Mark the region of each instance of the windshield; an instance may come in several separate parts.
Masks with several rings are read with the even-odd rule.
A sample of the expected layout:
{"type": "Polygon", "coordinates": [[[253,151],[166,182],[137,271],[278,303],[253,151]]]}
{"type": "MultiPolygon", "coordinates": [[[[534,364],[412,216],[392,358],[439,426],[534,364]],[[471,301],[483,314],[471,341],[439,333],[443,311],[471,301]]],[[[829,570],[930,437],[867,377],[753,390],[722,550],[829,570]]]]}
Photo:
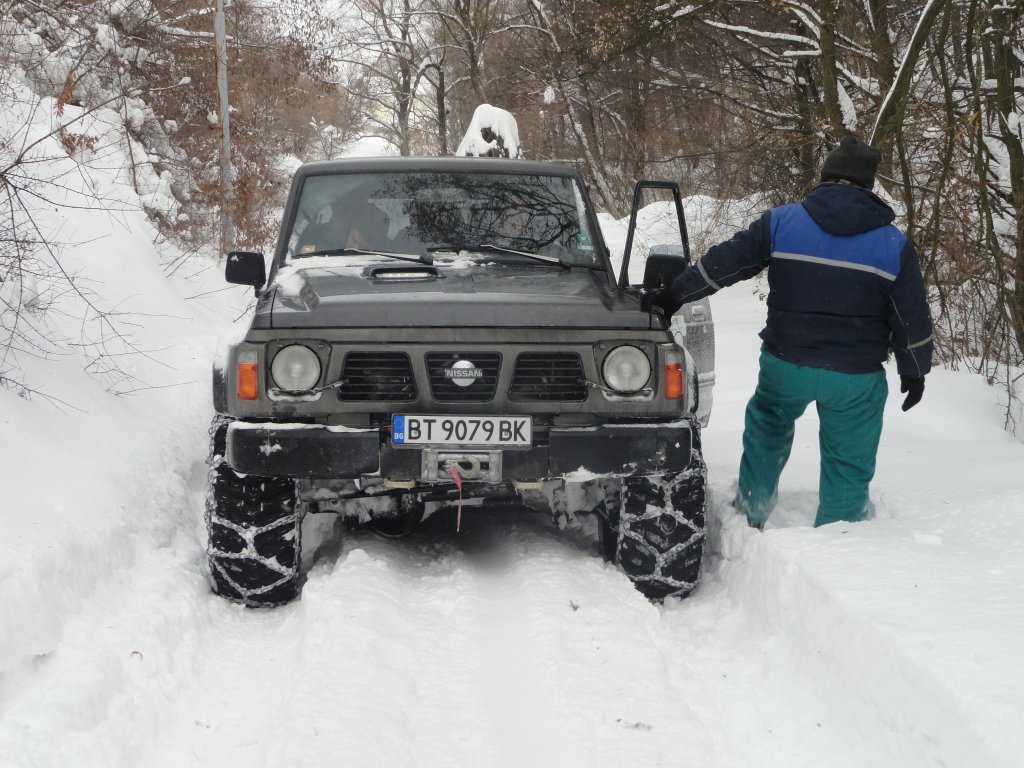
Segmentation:
{"type": "Polygon", "coordinates": [[[312,175],[304,181],[288,240],[288,260],[347,249],[418,255],[444,261],[446,251],[490,261],[530,263],[529,254],[545,256],[571,266],[599,267],[582,195],[573,179],[557,176],[480,173],[423,172],[312,175]]]}

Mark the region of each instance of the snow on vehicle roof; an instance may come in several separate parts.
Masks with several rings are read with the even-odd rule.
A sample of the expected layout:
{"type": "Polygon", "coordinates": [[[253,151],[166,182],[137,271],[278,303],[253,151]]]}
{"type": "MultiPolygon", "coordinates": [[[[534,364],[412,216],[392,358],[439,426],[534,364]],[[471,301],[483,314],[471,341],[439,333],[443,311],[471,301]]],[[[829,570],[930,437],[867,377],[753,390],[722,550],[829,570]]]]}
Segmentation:
{"type": "Polygon", "coordinates": [[[514,116],[506,110],[487,104],[481,104],[475,110],[469,126],[455,154],[459,156],[487,157],[493,152],[499,155],[504,151],[509,158],[522,159],[522,154],[517,123],[514,116]]]}

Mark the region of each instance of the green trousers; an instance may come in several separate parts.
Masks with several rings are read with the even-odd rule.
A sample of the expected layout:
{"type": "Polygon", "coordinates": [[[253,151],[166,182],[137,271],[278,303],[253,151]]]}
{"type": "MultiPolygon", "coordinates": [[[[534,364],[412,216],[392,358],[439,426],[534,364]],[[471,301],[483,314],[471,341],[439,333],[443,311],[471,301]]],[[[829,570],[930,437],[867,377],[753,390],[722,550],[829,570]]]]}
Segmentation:
{"type": "Polygon", "coordinates": [[[746,409],[743,445],[736,504],[752,524],[761,525],[766,521],[776,503],[779,477],[790,455],[795,430],[794,423],[811,401],[815,402],[820,421],[819,441],[820,453],[819,504],[814,526],[842,520],[857,521],[865,518],[869,509],[868,486],[874,474],[887,390],[884,371],[862,374],[850,374],[797,365],[781,360],[762,348],[757,388],[746,409]]]}

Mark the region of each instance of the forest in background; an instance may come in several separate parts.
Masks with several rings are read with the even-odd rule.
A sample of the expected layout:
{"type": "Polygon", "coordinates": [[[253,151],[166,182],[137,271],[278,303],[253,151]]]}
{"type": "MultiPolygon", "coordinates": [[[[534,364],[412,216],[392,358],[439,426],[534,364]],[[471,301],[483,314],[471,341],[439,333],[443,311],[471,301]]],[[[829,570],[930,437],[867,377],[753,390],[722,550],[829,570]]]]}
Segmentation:
{"type": "MultiPolygon", "coordinates": [[[[490,103],[514,113],[526,157],[575,165],[584,175],[598,204],[615,215],[625,213],[637,178],[678,180],[685,193],[732,199],[756,196],[767,204],[798,198],[816,182],[823,155],[851,130],[884,152],[879,187],[918,246],[932,301],[941,361],[975,370],[1004,388],[1011,402],[1024,368],[1024,10],[1011,0],[789,0],[722,2],[569,0],[283,0],[276,2],[226,2],[235,197],[231,208],[239,246],[266,248],[274,236],[277,214],[294,162],[339,156],[361,137],[376,136],[398,154],[451,154],[478,104],[490,103]]],[[[67,154],[87,164],[125,155],[124,178],[136,191],[161,236],[196,251],[217,243],[221,196],[213,2],[4,0],[0,9],[0,158],[0,348],[28,345],[18,320],[46,305],[37,291],[22,291],[29,278],[51,278],[60,265],[58,239],[33,224],[36,206],[61,204],[61,180],[42,176],[25,112],[52,112],[53,133],[67,154]],[[111,130],[85,129],[99,115],[111,130]]],[[[16,356],[0,355],[0,384],[17,386],[16,356]]]]}

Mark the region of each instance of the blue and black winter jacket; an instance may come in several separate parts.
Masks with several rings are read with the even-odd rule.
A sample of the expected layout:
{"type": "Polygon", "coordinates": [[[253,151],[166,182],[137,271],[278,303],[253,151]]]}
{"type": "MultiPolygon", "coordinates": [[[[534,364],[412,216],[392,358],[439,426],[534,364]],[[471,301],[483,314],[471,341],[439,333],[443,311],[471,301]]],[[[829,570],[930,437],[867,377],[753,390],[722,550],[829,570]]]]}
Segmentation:
{"type": "Polygon", "coordinates": [[[892,224],[894,211],[868,190],[842,183],[824,183],[814,187],[802,202],[774,208],[729,240],[713,247],[672,283],[672,294],[682,303],[693,301],[768,269],[769,294],[767,324],[760,334],[771,354],[797,364],[851,373],[877,372],[892,348],[900,375],[923,376],[931,369],[932,329],[917,253],[911,241],[892,224]]]}

